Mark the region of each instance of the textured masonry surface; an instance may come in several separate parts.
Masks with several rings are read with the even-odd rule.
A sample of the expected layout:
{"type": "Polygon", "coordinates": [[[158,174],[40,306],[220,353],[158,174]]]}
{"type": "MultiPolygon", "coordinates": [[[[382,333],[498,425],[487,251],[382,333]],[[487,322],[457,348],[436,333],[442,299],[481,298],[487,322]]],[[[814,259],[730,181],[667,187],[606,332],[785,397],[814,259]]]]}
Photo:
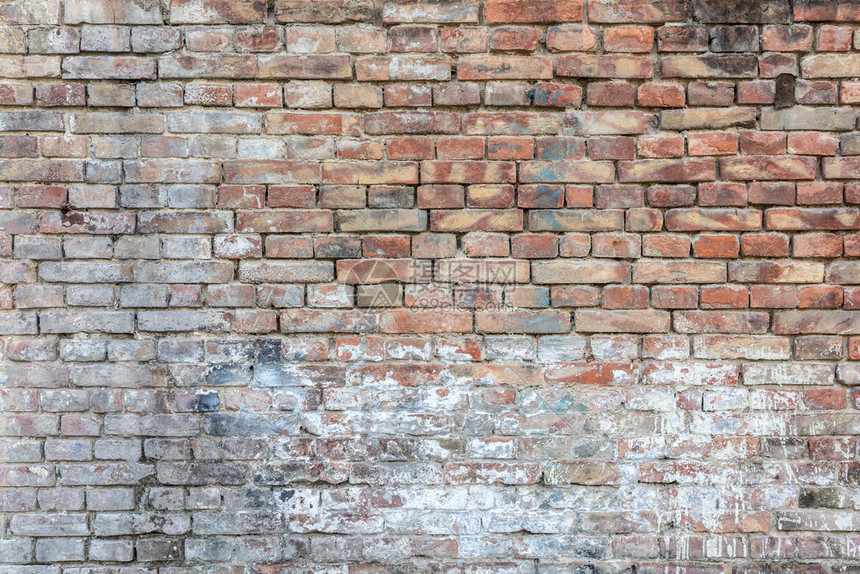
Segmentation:
{"type": "Polygon", "coordinates": [[[4,574],[791,574],[860,573],[860,160],[860,2],[824,0],[298,0],[0,0],[0,571],[4,574]]]}

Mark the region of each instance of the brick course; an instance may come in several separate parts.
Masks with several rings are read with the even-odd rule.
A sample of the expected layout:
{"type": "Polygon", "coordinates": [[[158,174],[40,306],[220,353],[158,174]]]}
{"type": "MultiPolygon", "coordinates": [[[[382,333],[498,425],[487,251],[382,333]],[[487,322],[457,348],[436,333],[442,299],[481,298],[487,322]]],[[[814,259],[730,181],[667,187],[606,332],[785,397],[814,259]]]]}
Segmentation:
{"type": "Polygon", "coordinates": [[[338,574],[783,573],[850,574],[860,568],[860,390],[860,122],[860,9],[852,1],[562,0],[10,0],[0,3],[0,522],[0,572],[11,574],[338,574]]]}

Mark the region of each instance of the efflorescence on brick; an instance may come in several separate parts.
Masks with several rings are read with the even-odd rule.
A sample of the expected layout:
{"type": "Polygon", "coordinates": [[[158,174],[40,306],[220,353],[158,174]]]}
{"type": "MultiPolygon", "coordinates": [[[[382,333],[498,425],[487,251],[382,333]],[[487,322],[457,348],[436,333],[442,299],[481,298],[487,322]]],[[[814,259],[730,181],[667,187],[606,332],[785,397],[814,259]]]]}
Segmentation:
{"type": "Polygon", "coordinates": [[[856,572],[860,560],[860,393],[860,36],[858,3],[832,0],[422,0],[7,0],[0,3],[0,545],[0,571],[9,574],[468,574],[856,572]]]}

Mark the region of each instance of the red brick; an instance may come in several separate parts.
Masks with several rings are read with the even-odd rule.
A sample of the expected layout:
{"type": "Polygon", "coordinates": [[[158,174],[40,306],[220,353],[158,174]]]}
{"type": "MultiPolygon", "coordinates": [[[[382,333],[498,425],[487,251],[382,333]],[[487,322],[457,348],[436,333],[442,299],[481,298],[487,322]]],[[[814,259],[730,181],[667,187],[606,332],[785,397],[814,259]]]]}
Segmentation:
{"type": "Polygon", "coordinates": [[[587,85],[587,102],[589,106],[600,107],[604,106],[611,107],[633,107],[635,98],[635,88],[631,84],[620,82],[594,82],[587,85]]]}
{"type": "Polygon", "coordinates": [[[657,32],[658,40],[658,49],[662,52],[705,52],[708,48],[708,28],[705,26],[684,26],[673,25],[660,27],[657,32]]]}
{"type": "Polygon", "coordinates": [[[647,288],[643,286],[608,286],[603,289],[601,296],[601,306],[606,309],[644,309],[648,307],[649,297],[649,292],[647,288]]]}
{"type": "Polygon", "coordinates": [[[769,51],[787,51],[789,52],[811,50],[813,42],[813,27],[802,24],[797,24],[792,26],[769,25],[764,27],[762,37],[764,50],[769,51]]]}
{"type": "Polygon", "coordinates": [[[540,0],[487,0],[484,9],[484,15],[487,22],[545,23],[568,22],[576,22],[582,20],[582,2],[574,0],[560,0],[556,1],[540,0]]]}
{"type": "Polygon", "coordinates": [[[849,51],[852,45],[853,29],[849,27],[844,27],[829,25],[823,25],[818,30],[816,45],[817,51],[849,51]]]}
{"type": "Polygon", "coordinates": [[[640,136],[637,140],[637,152],[640,158],[678,158],[684,156],[685,142],[683,136],[677,136],[659,135],[657,136],[640,136]]]}
{"type": "Polygon", "coordinates": [[[685,21],[687,17],[687,7],[684,2],[677,0],[670,0],[656,4],[643,4],[635,0],[589,0],[588,9],[590,20],[594,22],[609,23],[660,23],[674,21],[685,21]]]}
{"type": "Polygon", "coordinates": [[[735,258],[739,255],[740,247],[739,242],[737,237],[732,235],[699,235],[693,241],[692,246],[695,257],[704,258],[735,258]]]}
{"type": "Polygon", "coordinates": [[[742,132],[740,135],[740,149],[742,153],[753,155],[777,155],[784,154],[786,149],[786,134],[770,132],[742,132]]]}
{"type": "Polygon", "coordinates": [[[404,26],[395,26],[389,30],[390,52],[436,52],[438,47],[439,39],[436,27],[418,26],[404,26]]]}
{"type": "Polygon", "coordinates": [[[485,233],[478,232],[466,234],[463,238],[462,243],[464,251],[469,257],[503,257],[509,255],[510,251],[509,238],[505,235],[498,233],[485,233]]]}
{"type": "Polygon", "coordinates": [[[635,155],[635,139],[627,137],[605,137],[599,138],[595,137],[588,141],[588,149],[590,159],[595,160],[620,159],[633,159],[635,155]]]}
{"type": "Polygon", "coordinates": [[[538,106],[569,107],[577,107],[581,104],[583,91],[580,86],[569,84],[562,84],[543,82],[539,82],[535,85],[532,100],[533,105],[538,106]]]}
{"type": "Polygon", "coordinates": [[[433,139],[428,137],[406,137],[402,138],[390,138],[386,140],[386,150],[388,158],[393,160],[426,159],[433,159],[435,156],[435,145],[433,139]]]}
{"type": "Polygon", "coordinates": [[[747,188],[744,184],[736,183],[702,183],[698,187],[700,205],[707,206],[737,206],[741,207],[746,205],[748,201],[747,192],[747,188]]]}
{"type": "MultiPolygon", "coordinates": [[[[457,27],[447,27],[442,29],[441,34],[441,46],[443,52],[458,52],[462,53],[477,52],[482,52],[486,51],[488,43],[489,35],[486,29],[477,27],[470,27],[461,26],[457,27]]],[[[380,51],[384,51],[384,40],[383,42],[380,51]]]]}
{"type": "Polygon", "coordinates": [[[465,56],[458,61],[457,75],[459,80],[487,80],[520,79],[552,79],[553,74],[552,67],[552,59],[538,56],[465,56]]]}
{"type": "Polygon", "coordinates": [[[538,40],[538,31],[533,28],[503,27],[494,29],[490,35],[490,49],[504,51],[533,51],[537,48],[538,40]]]}
{"type": "Polygon", "coordinates": [[[797,291],[798,303],[798,308],[838,308],[842,306],[843,298],[842,287],[837,286],[819,285],[817,286],[809,286],[799,287],[797,291]]]}
{"type": "Polygon", "coordinates": [[[749,297],[747,289],[743,287],[726,285],[728,286],[703,286],[700,293],[702,309],[708,309],[746,308],[749,304],[749,297]]]}
{"type": "Polygon", "coordinates": [[[770,104],[774,103],[776,94],[776,85],[775,81],[769,80],[755,80],[751,81],[744,81],[739,83],[737,89],[737,100],[738,104],[770,104]]]}
{"type": "Polygon", "coordinates": [[[48,107],[71,106],[86,106],[86,87],[81,84],[36,84],[36,105],[48,107]]]}
{"type": "Polygon", "coordinates": [[[748,189],[748,201],[752,204],[781,205],[794,205],[796,196],[796,184],[789,182],[754,182],[749,184],[748,189]]]}
{"type": "Polygon", "coordinates": [[[650,78],[653,72],[653,62],[648,58],[640,56],[592,55],[564,55],[558,57],[556,61],[556,74],[560,76],[595,78],[650,78]]]}
{"type": "Polygon", "coordinates": [[[822,134],[815,132],[793,132],[788,134],[788,152],[792,154],[805,155],[835,155],[837,148],[837,138],[831,134],[822,134]]]}
{"type": "Polygon", "coordinates": [[[699,298],[698,288],[694,287],[670,286],[656,286],[651,288],[651,303],[653,307],[665,309],[694,309],[698,306],[699,298]]]}
{"type": "Polygon", "coordinates": [[[511,255],[516,258],[524,258],[528,259],[539,258],[550,258],[555,257],[558,253],[558,239],[555,235],[541,234],[529,234],[516,236],[511,238],[511,255]]]}
{"type": "Polygon", "coordinates": [[[35,207],[56,208],[60,207],[65,203],[67,196],[67,191],[65,187],[44,185],[37,185],[35,186],[21,186],[18,190],[19,196],[17,206],[20,208],[31,208],[35,207]]]}
{"type": "Polygon", "coordinates": [[[532,138],[527,137],[501,136],[488,138],[487,145],[487,158],[493,160],[527,160],[533,158],[534,143],[532,138]]]}
{"type": "Polygon", "coordinates": [[[642,84],[638,89],[637,96],[639,105],[647,107],[672,108],[683,107],[686,99],[684,88],[679,84],[660,84],[652,83],[650,84],[642,84]]]}
{"type": "Polygon", "coordinates": [[[840,204],[843,202],[843,184],[836,182],[821,183],[817,182],[798,182],[796,189],[796,200],[798,205],[807,205],[840,204]]]}
{"type": "Polygon", "coordinates": [[[737,153],[738,147],[738,136],[735,134],[717,133],[702,133],[688,135],[688,152],[690,156],[725,155],[732,155],[737,153]]]}
{"type": "Polygon", "coordinates": [[[393,258],[404,257],[408,257],[411,252],[411,239],[407,236],[365,236],[362,241],[362,252],[364,257],[373,258],[379,257],[384,258],[389,257],[393,258]]]}
{"type": "Polygon", "coordinates": [[[650,27],[640,26],[625,26],[621,27],[609,28],[604,32],[604,49],[608,52],[650,52],[654,42],[654,29],[650,27]]]}
{"type": "Polygon", "coordinates": [[[436,152],[438,159],[484,159],[484,139],[479,137],[445,136],[437,139],[436,146],[436,152]]]}
{"type": "Polygon", "coordinates": [[[547,48],[551,51],[588,51],[594,48],[597,42],[597,36],[594,29],[588,26],[576,25],[563,25],[561,26],[552,26],[547,32],[546,42],[547,48]]]}
{"type": "Polygon", "coordinates": [[[793,239],[793,244],[792,255],[795,257],[838,257],[842,255],[843,247],[843,241],[841,235],[822,233],[814,233],[810,234],[795,235],[793,239]]]}
{"type": "Polygon", "coordinates": [[[744,256],[763,257],[785,257],[789,255],[789,240],[788,236],[776,234],[744,234],[741,238],[741,250],[744,256]]]}

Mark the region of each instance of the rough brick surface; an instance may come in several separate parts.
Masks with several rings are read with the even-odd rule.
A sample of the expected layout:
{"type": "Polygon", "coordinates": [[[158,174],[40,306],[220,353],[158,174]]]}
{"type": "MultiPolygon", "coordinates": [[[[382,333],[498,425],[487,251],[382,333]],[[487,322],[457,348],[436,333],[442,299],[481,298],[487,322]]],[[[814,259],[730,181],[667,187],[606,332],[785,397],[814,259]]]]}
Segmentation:
{"type": "Polygon", "coordinates": [[[4,574],[791,574],[856,574],[860,569],[860,41],[858,1],[847,0],[0,0],[0,571],[4,574]]]}

